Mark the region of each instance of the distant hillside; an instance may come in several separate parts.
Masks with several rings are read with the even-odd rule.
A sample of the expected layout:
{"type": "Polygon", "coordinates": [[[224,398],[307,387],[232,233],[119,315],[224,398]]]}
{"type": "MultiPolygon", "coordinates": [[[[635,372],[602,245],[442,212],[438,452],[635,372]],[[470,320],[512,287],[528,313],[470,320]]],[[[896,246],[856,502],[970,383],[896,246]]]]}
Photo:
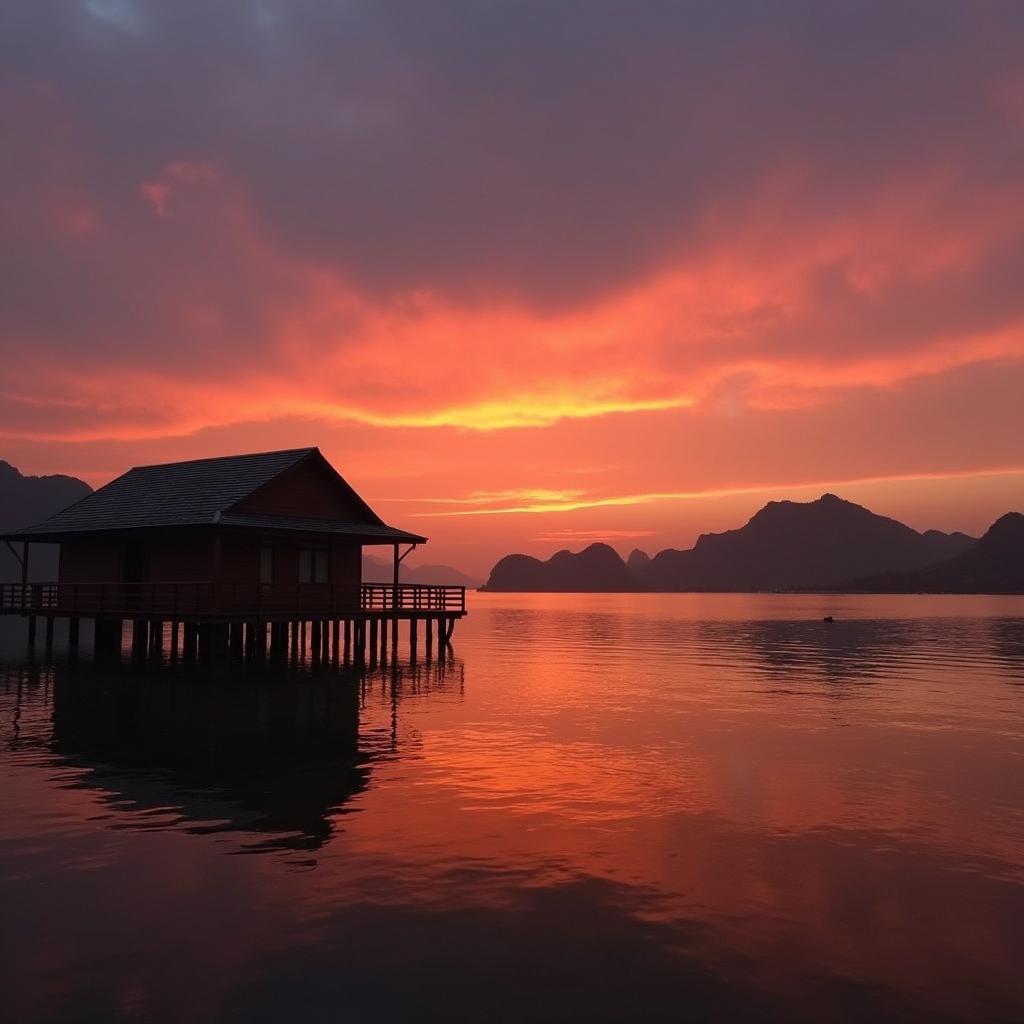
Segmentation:
{"type": "Polygon", "coordinates": [[[647,571],[651,561],[650,556],[645,552],[639,549],[634,549],[630,554],[626,562],[627,567],[631,573],[638,577],[647,571]]]}
{"type": "Polygon", "coordinates": [[[817,589],[886,571],[901,572],[918,569],[960,554],[976,542],[963,533],[920,532],[828,493],[812,503],[770,502],[741,528],[718,534],[703,534],[691,550],[663,550],[652,558],[637,549],[631,553],[627,564],[607,545],[595,544],[576,554],[563,550],[545,562],[525,555],[510,555],[495,564],[485,589],[499,591],[748,591],[817,589]]]}
{"type": "Polygon", "coordinates": [[[829,587],[850,579],[888,571],[910,571],[953,556],[973,545],[974,539],[960,533],[946,534],[935,531],[921,532],[829,493],[807,504],[787,501],[769,502],[742,528],[718,534],[703,534],[692,549],[686,551],[666,550],[655,556],[641,577],[647,588],[655,590],[751,591],[829,587]]]}
{"type": "MultiPolygon", "coordinates": [[[[475,588],[479,585],[480,580],[466,575],[456,568],[445,565],[433,565],[429,564],[410,566],[403,562],[400,568],[400,581],[404,583],[427,583],[475,588]]],[[[369,582],[390,582],[393,576],[393,565],[392,561],[364,553],[363,560],[363,579],[369,582]]]]}
{"type": "Polygon", "coordinates": [[[902,573],[887,573],[854,582],[844,589],[868,592],[913,593],[926,592],[943,593],[1024,593],[1024,514],[1012,512],[1003,516],[992,525],[982,538],[968,549],[954,557],[917,571],[902,573]]]}
{"type": "MultiPolygon", "coordinates": [[[[90,493],[92,489],[84,481],[65,475],[41,476],[25,476],[7,462],[0,459],[0,533],[12,531],[41,521],[90,493]]],[[[56,548],[50,544],[33,547],[30,562],[31,574],[34,579],[52,578],[56,571],[56,548]]],[[[0,580],[20,580],[20,566],[4,545],[0,544],[0,580]]]]}
{"type": "Polygon", "coordinates": [[[490,591],[558,591],[562,592],[609,591],[629,591],[638,589],[638,582],[617,553],[608,545],[597,543],[589,546],[577,554],[563,549],[544,562],[524,554],[515,554],[504,557],[493,568],[484,589],[490,591]]]}

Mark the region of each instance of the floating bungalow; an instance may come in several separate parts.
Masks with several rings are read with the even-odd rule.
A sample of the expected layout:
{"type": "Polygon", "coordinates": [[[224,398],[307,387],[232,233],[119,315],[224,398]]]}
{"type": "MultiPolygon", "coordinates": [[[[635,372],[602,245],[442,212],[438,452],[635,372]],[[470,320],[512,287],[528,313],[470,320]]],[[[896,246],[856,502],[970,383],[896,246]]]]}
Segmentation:
{"type": "Polygon", "coordinates": [[[124,622],[131,621],[135,655],[162,650],[167,640],[172,658],[281,657],[309,647],[314,656],[354,662],[397,654],[400,622],[409,622],[410,655],[415,658],[422,623],[428,655],[435,643],[442,657],[457,620],[466,614],[465,587],[399,583],[400,562],[427,538],[387,525],[328,462],[317,447],[231,456],[135,468],[41,523],[0,537],[21,563],[21,583],[0,584],[0,614],[28,617],[30,648],[34,647],[38,619],[44,622],[48,649],[52,644],[54,618],[67,617],[71,650],[76,651],[81,619],[94,620],[96,653],[120,648],[124,622]],[[393,575],[391,581],[362,581],[362,548],[369,545],[393,548],[393,575]],[[30,582],[32,544],[59,544],[59,577],[53,582],[30,582]]]}

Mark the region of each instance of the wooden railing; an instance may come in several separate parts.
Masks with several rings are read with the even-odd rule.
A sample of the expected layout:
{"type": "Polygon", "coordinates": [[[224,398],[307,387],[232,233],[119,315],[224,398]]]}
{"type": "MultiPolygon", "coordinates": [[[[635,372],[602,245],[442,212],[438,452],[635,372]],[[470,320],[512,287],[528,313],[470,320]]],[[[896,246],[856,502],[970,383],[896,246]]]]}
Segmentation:
{"type": "Polygon", "coordinates": [[[148,616],[169,618],[205,616],[238,617],[325,615],[343,616],[363,612],[395,613],[401,616],[466,613],[464,586],[371,583],[355,584],[312,583],[259,585],[201,582],[84,583],[58,583],[0,584],[0,614],[35,614],[139,617],[148,616]]]}

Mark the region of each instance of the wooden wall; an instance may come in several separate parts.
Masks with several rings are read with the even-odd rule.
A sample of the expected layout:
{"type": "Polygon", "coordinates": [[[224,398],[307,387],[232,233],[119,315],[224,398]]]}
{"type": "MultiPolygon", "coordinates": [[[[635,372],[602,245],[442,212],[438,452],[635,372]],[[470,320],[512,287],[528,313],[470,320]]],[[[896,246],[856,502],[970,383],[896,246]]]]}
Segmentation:
{"type": "Polygon", "coordinates": [[[108,583],[117,582],[121,579],[123,562],[123,544],[115,540],[98,539],[77,539],[64,542],[60,546],[58,578],[61,582],[72,583],[108,583]]]}
{"type": "Polygon", "coordinates": [[[376,523],[376,518],[367,515],[345,485],[340,484],[330,469],[313,459],[302,463],[285,472],[255,494],[234,506],[233,511],[248,514],[273,515],[320,519],[332,519],[347,522],[376,523]]]}
{"type": "MultiPolygon", "coordinates": [[[[259,581],[260,548],[267,543],[274,549],[274,583],[296,584],[298,580],[299,550],[305,548],[323,548],[330,552],[330,583],[357,585],[361,583],[361,545],[324,536],[278,539],[255,536],[224,534],[221,538],[219,579],[223,582],[242,585],[256,585],[259,581]]],[[[145,552],[144,580],[152,582],[210,581],[215,578],[215,541],[210,531],[138,539],[145,552]]],[[[60,545],[59,581],[69,583],[114,583],[123,579],[127,540],[76,538],[60,545]]]]}

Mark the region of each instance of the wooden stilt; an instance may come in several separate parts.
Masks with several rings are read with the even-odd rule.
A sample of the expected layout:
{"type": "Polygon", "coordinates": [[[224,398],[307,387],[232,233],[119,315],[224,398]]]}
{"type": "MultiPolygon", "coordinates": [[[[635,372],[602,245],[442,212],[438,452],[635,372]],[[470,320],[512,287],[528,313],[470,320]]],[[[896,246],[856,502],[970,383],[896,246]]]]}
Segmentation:
{"type": "Polygon", "coordinates": [[[148,652],[148,624],[146,620],[134,620],[132,624],[132,649],[131,654],[132,660],[137,662],[146,660],[148,652]]]}
{"type": "Polygon", "coordinates": [[[427,661],[432,660],[434,639],[434,622],[432,618],[428,617],[425,621],[426,631],[426,655],[427,661]]]}
{"type": "Polygon", "coordinates": [[[154,660],[158,660],[162,658],[163,640],[163,620],[154,620],[149,623],[149,648],[148,646],[149,657],[154,660]]]}
{"type": "Polygon", "coordinates": [[[183,660],[188,663],[193,663],[197,660],[198,654],[198,627],[196,623],[186,622],[183,628],[183,660]]]}
{"type": "Polygon", "coordinates": [[[179,622],[173,619],[170,624],[169,637],[169,653],[171,664],[177,663],[179,656],[179,622]]]}
{"type": "Polygon", "coordinates": [[[418,619],[412,618],[409,625],[409,634],[410,662],[414,665],[417,661],[418,633],[418,619]]]}
{"type": "Polygon", "coordinates": [[[122,620],[116,619],[97,618],[94,622],[94,649],[97,659],[101,661],[114,661],[120,658],[122,639],[122,620]]]}
{"type": "Polygon", "coordinates": [[[351,661],[352,619],[344,619],[343,630],[344,635],[343,642],[343,665],[349,665],[351,661]]]}
{"type": "Polygon", "coordinates": [[[48,658],[52,657],[53,651],[54,629],[54,616],[47,616],[45,622],[45,637],[44,646],[46,657],[48,658]]]}
{"type": "Polygon", "coordinates": [[[77,617],[71,617],[68,621],[68,646],[69,658],[73,660],[77,659],[79,651],[80,633],[80,619],[77,617]]]}
{"type": "Polygon", "coordinates": [[[370,618],[369,629],[369,654],[371,667],[376,667],[378,656],[378,641],[379,621],[376,617],[370,618]]]}

